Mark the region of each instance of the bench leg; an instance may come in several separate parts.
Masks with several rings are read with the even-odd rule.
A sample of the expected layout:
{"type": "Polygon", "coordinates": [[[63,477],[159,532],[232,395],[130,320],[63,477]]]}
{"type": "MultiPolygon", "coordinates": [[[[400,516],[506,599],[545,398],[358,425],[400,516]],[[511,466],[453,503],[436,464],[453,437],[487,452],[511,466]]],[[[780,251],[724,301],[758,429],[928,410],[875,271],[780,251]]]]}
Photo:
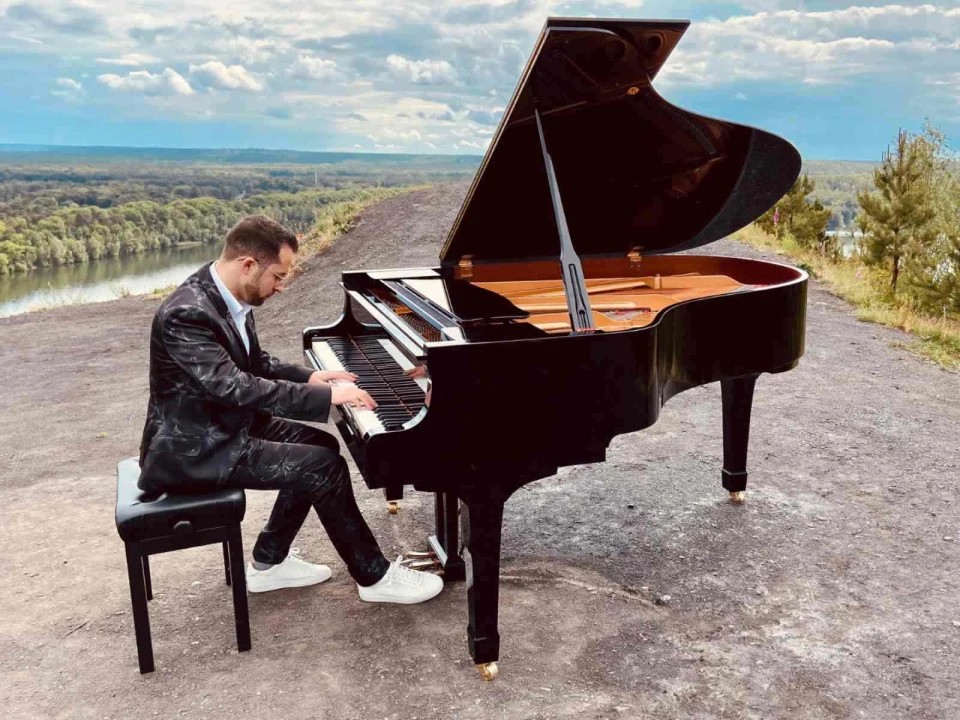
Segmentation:
{"type": "Polygon", "coordinates": [[[251,642],[245,576],[243,564],[243,554],[241,533],[239,524],[230,527],[228,531],[228,540],[234,608],[238,650],[241,652],[250,650],[251,642]]]}
{"type": "Polygon", "coordinates": [[[229,550],[228,542],[222,542],[225,573],[225,581],[227,586],[231,586],[231,572],[229,550]]]}
{"type": "Polygon", "coordinates": [[[142,558],[143,574],[144,574],[146,598],[149,601],[153,599],[152,590],[152,585],[149,562],[149,556],[143,553],[142,558]]]}
{"type": "Polygon", "coordinates": [[[137,543],[125,542],[128,574],[140,672],[144,674],[154,671],[154,664],[146,592],[146,582],[144,574],[144,557],[141,553],[137,543]]]}

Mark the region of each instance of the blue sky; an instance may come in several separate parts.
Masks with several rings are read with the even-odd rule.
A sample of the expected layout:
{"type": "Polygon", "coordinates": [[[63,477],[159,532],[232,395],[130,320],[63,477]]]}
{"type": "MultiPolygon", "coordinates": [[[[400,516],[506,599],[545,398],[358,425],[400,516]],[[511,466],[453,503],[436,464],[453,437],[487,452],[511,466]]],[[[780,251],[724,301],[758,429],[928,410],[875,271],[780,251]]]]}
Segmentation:
{"type": "Polygon", "coordinates": [[[654,85],[670,101],[691,111],[766,128],[791,140],[807,159],[877,159],[900,127],[916,132],[927,117],[954,138],[960,136],[960,11],[957,1],[943,5],[774,0],[731,2],[498,0],[486,3],[463,0],[259,0],[82,0],[0,0],[0,143],[190,147],[247,147],[372,152],[483,153],[545,18],[550,15],[690,19],[693,23],[654,85]]]}

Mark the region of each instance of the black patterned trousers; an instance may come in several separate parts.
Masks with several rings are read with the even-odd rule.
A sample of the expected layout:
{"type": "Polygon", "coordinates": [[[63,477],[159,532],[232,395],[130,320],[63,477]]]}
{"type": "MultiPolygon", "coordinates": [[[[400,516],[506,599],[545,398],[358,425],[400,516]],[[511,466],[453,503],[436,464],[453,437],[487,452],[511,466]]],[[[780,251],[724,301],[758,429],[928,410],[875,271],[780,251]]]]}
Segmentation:
{"type": "Polygon", "coordinates": [[[330,539],[355,581],[362,586],[372,585],[384,576],[389,566],[357,505],[345,459],[341,457],[336,439],[324,431],[292,421],[273,418],[256,422],[234,470],[225,486],[256,490],[280,490],[269,520],[259,537],[253,551],[254,561],[275,565],[286,558],[293,541],[313,506],[330,539]]]}

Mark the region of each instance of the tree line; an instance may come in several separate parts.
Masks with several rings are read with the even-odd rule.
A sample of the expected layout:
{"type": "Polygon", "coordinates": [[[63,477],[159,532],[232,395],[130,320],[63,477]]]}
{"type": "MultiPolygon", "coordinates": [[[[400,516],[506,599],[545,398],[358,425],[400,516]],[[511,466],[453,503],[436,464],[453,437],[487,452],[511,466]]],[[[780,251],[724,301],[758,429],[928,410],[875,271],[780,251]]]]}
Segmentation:
{"type": "Polygon", "coordinates": [[[188,243],[219,242],[229,228],[247,214],[262,213],[274,218],[299,232],[305,232],[311,228],[319,209],[332,203],[361,201],[376,193],[376,188],[313,189],[295,193],[275,192],[249,196],[241,200],[226,200],[210,197],[180,199],[165,203],[149,200],[140,200],[106,208],[94,205],[60,204],[54,199],[47,202],[49,212],[38,219],[23,215],[10,215],[0,218],[0,275],[38,268],[77,263],[104,258],[134,255],[188,243]]]}
{"type": "Polygon", "coordinates": [[[856,262],[866,269],[865,280],[879,284],[890,298],[929,313],[946,316],[960,316],[960,168],[943,131],[927,123],[919,134],[900,131],[892,145],[884,152],[867,188],[857,192],[857,213],[846,227],[853,238],[853,248],[849,258],[843,250],[843,235],[826,233],[833,214],[819,201],[808,198],[816,189],[816,182],[806,175],[801,176],[781,200],[758,220],[759,227],[785,242],[816,251],[836,262],[856,262]]]}

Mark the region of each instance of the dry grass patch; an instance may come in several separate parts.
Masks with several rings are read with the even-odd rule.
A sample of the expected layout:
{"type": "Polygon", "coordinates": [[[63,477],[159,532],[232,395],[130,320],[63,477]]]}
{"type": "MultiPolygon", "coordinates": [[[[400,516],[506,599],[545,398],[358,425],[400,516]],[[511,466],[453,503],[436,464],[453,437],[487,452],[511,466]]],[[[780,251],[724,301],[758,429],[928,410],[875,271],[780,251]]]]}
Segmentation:
{"type": "Polygon", "coordinates": [[[887,289],[886,280],[876,271],[853,260],[834,261],[815,252],[798,246],[792,239],[779,240],[751,224],[735,234],[733,238],[758,248],[771,251],[785,257],[823,282],[832,293],[844,299],[856,308],[856,316],[861,320],[903,330],[917,337],[919,341],[904,346],[950,370],[960,370],[960,322],[950,317],[934,317],[918,311],[902,299],[891,297],[887,289]]]}

